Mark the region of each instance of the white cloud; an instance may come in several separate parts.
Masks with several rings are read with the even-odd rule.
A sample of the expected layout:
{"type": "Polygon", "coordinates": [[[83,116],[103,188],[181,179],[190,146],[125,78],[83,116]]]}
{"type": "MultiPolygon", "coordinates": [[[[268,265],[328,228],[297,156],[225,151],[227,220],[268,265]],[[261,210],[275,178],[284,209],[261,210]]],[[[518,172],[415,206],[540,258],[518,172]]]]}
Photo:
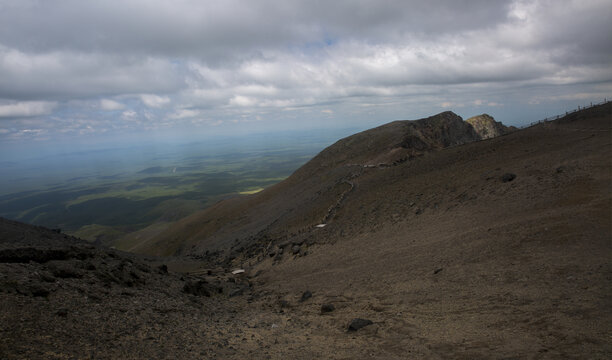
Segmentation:
{"type": "Polygon", "coordinates": [[[141,100],[146,106],[156,108],[160,108],[165,106],[169,104],[170,102],[170,98],[166,96],[160,96],[152,94],[143,94],[139,96],[141,100]]]}
{"type": "Polygon", "coordinates": [[[137,114],[135,111],[131,110],[127,110],[123,112],[121,116],[123,120],[133,120],[136,118],[137,114]]]}
{"type": "Polygon", "coordinates": [[[108,111],[121,110],[125,108],[125,105],[116,101],[108,99],[103,99],[101,100],[100,101],[100,109],[108,111]]]}
{"type": "Polygon", "coordinates": [[[257,102],[254,98],[240,95],[237,95],[230,99],[229,104],[242,107],[253,106],[257,104],[257,102]]]}
{"type": "Polygon", "coordinates": [[[22,102],[17,102],[1,105],[0,106],[0,118],[5,117],[28,117],[46,115],[50,114],[57,105],[57,102],[41,101],[26,101],[22,102]]]}
{"type": "Polygon", "coordinates": [[[179,109],[172,114],[168,116],[169,119],[173,119],[176,120],[195,117],[200,115],[202,113],[198,110],[186,109],[179,109]]]}
{"type": "MultiPolygon", "coordinates": [[[[515,111],[521,104],[569,101],[576,93],[604,97],[612,95],[612,44],[607,37],[612,31],[609,0],[515,0],[458,2],[450,0],[420,2],[403,0],[314,2],[306,0],[270,1],[229,0],[225,1],[186,0],[145,2],[141,0],[106,0],[102,3],[67,0],[59,2],[2,2],[0,14],[0,98],[10,102],[0,104],[0,117],[45,116],[56,111],[55,128],[90,130],[70,123],[66,115],[87,118],[92,129],[102,130],[158,126],[171,127],[185,118],[207,126],[220,119],[225,127],[235,119],[264,117],[258,124],[291,124],[318,118],[349,122],[359,118],[387,120],[412,114],[426,115],[443,108],[503,107],[504,111],[515,111]],[[93,102],[108,113],[91,111],[93,102]],[[114,110],[123,112],[118,119],[114,110]]],[[[16,129],[33,129],[24,123],[14,123],[16,129]]]]}

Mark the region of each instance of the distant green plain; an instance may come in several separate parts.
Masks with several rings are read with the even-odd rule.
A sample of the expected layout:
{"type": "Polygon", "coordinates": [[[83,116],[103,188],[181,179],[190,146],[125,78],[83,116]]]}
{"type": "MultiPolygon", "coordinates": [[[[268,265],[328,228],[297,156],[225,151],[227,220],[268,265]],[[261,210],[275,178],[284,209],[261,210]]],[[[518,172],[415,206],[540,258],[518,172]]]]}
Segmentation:
{"type": "Polygon", "coordinates": [[[129,152],[115,156],[94,154],[71,155],[71,162],[64,161],[60,166],[47,166],[49,161],[40,160],[26,171],[18,169],[11,170],[10,174],[18,173],[22,182],[37,185],[32,189],[14,192],[0,196],[0,216],[28,223],[59,229],[66,233],[99,243],[111,245],[124,236],[156,224],[174,222],[222,199],[234,196],[248,196],[283,180],[323,148],[326,143],[318,140],[273,147],[253,146],[236,151],[229,149],[211,154],[194,149],[171,155],[148,154],[130,162],[123,160],[129,152]],[[58,175],[45,183],[44,171],[58,175]],[[101,165],[92,168],[92,163],[101,165]]]}

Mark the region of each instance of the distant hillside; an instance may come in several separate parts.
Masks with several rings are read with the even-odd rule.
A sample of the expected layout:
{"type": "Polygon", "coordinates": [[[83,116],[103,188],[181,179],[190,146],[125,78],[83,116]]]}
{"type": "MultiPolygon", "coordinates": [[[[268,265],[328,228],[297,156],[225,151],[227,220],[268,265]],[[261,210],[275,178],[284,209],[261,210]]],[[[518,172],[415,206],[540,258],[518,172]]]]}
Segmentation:
{"type": "Polygon", "coordinates": [[[354,179],[370,168],[394,166],[412,159],[423,156],[429,152],[481,140],[493,134],[499,135],[510,133],[510,129],[488,117],[479,121],[476,128],[456,114],[447,111],[427,118],[411,121],[395,121],[342,139],[325,149],[286,180],[254,196],[237,198],[220,202],[209,208],[182,220],[162,232],[156,231],[152,237],[145,231],[117,243],[125,250],[161,255],[180,254],[200,254],[208,251],[227,250],[232,246],[236,249],[270,240],[279,241],[289,236],[296,236],[315,225],[329,220],[335,212],[336,208],[346,195],[354,190],[354,179]],[[482,127],[495,129],[495,132],[482,133],[482,127]]]}

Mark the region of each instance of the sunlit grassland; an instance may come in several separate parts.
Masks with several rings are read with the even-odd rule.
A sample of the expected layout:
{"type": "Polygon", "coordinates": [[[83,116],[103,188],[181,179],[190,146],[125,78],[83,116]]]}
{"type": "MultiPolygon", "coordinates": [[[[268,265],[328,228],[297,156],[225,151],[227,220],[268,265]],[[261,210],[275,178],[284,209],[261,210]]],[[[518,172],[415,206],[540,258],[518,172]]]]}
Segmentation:
{"type": "Polygon", "coordinates": [[[111,190],[105,192],[80,196],[78,198],[65,202],[67,207],[94,200],[108,197],[123,198],[135,201],[144,200],[149,198],[162,197],[176,197],[186,192],[194,190],[195,185],[171,187],[169,186],[146,186],[135,189],[127,189],[125,185],[122,184],[111,190]]]}

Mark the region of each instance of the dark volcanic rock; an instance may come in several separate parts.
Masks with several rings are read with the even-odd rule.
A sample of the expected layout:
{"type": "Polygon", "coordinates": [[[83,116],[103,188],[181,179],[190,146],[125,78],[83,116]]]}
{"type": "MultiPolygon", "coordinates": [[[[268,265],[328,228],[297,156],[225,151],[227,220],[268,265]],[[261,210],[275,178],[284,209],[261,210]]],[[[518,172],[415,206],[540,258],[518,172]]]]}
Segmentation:
{"type": "Polygon", "coordinates": [[[50,293],[49,289],[45,286],[37,283],[33,283],[18,289],[18,292],[24,295],[27,295],[35,297],[47,297],[50,293]]]}
{"type": "Polygon", "coordinates": [[[0,263],[27,263],[31,261],[43,263],[53,260],[64,260],[68,258],[68,250],[64,249],[38,249],[30,247],[25,248],[5,249],[0,250],[0,263]]]}
{"type": "Polygon", "coordinates": [[[53,261],[55,262],[49,263],[48,267],[54,277],[61,278],[82,278],[84,273],[81,269],[78,268],[78,264],[73,262],[65,261],[53,261]]]}
{"type": "Polygon", "coordinates": [[[278,252],[278,248],[274,247],[269,251],[268,255],[271,257],[274,257],[277,253],[278,252]]]}
{"type": "Polygon", "coordinates": [[[40,280],[44,281],[45,282],[52,283],[56,281],[56,278],[49,273],[45,272],[41,272],[39,275],[40,280]]]}
{"type": "Polygon", "coordinates": [[[312,293],[308,290],[304,292],[301,297],[300,302],[303,302],[307,300],[312,297],[312,293]]]}
{"type": "Polygon", "coordinates": [[[335,310],[335,306],[332,304],[322,304],[321,309],[321,314],[331,312],[335,310]]]}
{"type": "Polygon", "coordinates": [[[354,318],[350,323],[348,327],[348,331],[356,331],[366,326],[373,324],[374,323],[370,320],[358,318],[354,318]]]}
{"type": "Polygon", "coordinates": [[[124,259],[110,271],[116,283],[117,281],[119,284],[131,287],[135,285],[144,283],[144,280],[138,274],[135,267],[130,260],[126,260],[124,259]]]}
{"type": "MultiPolygon", "coordinates": [[[[281,251],[279,251],[279,253],[278,251],[274,257],[274,261],[276,262],[280,262],[281,261],[283,256],[283,252],[281,251]]],[[[279,249],[282,250],[282,249],[283,248],[279,249]]]]}
{"type": "Polygon", "coordinates": [[[301,249],[302,248],[298,245],[294,245],[292,248],[292,253],[295,255],[299,253],[301,249]]]}
{"type": "Polygon", "coordinates": [[[198,280],[196,281],[187,281],[183,287],[183,292],[189,294],[197,296],[203,296],[210,297],[211,295],[207,282],[203,280],[198,280]]]}
{"type": "Polygon", "coordinates": [[[289,308],[291,306],[289,302],[287,300],[281,299],[279,301],[278,299],[278,304],[279,304],[281,308],[289,308]]]}
{"type": "Polygon", "coordinates": [[[247,287],[243,286],[240,287],[236,288],[235,288],[229,292],[228,296],[231,297],[239,296],[243,295],[247,287]]]}
{"type": "Polygon", "coordinates": [[[516,177],[516,175],[512,173],[505,173],[501,178],[502,182],[509,182],[513,181],[516,177]]]}

